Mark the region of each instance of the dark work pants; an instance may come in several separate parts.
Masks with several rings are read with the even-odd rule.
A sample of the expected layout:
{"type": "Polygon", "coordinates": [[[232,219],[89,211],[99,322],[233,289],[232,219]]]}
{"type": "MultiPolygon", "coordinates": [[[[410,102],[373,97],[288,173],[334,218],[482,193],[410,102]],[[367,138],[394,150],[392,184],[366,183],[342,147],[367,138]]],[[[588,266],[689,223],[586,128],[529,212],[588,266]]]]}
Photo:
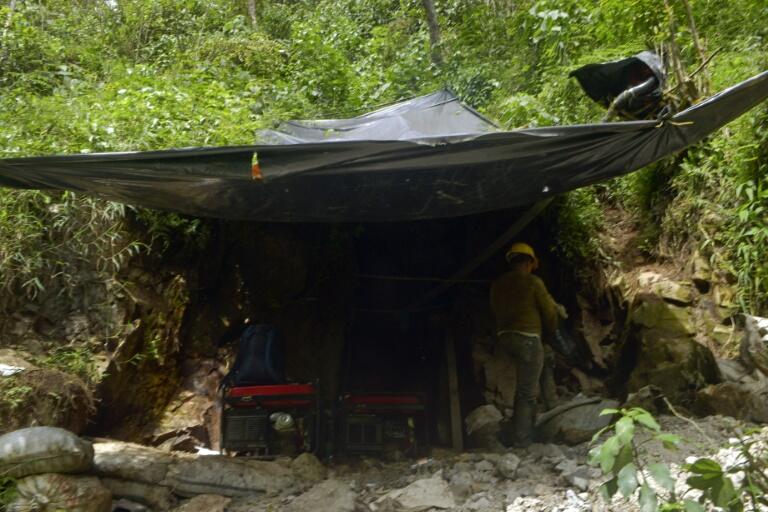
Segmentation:
{"type": "Polygon", "coordinates": [[[543,369],[544,351],[540,338],[536,336],[529,336],[512,332],[500,334],[498,347],[513,359],[516,371],[516,385],[513,424],[514,428],[514,443],[518,446],[527,446],[532,442],[536,413],[536,406],[539,393],[539,380],[543,369]]]}
{"type": "Polygon", "coordinates": [[[544,344],[543,348],[544,352],[543,362],[543,367],[540,379],[540,393],[539,400],[543,405],[545,410],[549,410],[555,407],[558,402],[557,390],[554,378],[554,372],[555,356],[553,351],[548,344],[544,344]]]}

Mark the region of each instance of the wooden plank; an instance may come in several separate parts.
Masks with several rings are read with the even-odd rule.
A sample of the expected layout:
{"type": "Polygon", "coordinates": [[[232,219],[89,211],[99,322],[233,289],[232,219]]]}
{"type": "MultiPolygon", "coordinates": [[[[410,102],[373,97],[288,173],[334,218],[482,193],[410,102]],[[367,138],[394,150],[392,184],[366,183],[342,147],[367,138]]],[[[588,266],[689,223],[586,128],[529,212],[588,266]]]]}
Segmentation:
{"type": "Polygon", "coordinates": [[[461,416],[457,366],[454,341],[452,334],[448,333],[446,339],[445,347],[446,349],[446,364],[448,373],[450,406],[451,440],[453,449],[460,451],[463,450],[463,424],[461,416]]]}

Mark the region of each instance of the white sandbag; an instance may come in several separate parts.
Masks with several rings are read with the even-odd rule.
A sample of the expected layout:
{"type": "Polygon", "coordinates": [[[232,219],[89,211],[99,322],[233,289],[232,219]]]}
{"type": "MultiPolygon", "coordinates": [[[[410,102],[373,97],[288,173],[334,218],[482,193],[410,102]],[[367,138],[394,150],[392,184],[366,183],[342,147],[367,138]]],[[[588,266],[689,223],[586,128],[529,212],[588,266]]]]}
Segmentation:
{"type": "Polygon", "coordinates": [[[112,496],[109,490],[103,486],[97,477],[56,474],[43,474],[25,477],[17,481],[18,498],[9,507],[9,512],[111,512],[112,496]]]}
{"type": "Polygon", "coordinates": [[[122,498],[145,505],[154,512],[169,511],[177,505],[177,501],[169,488],[164,486],[140,482],[112,478],[102,477],[101,481],[104,486],[109,489],[115,499],[122,498]]]}
{"type": "Polygon", "coordinates": [[[92,445],[67,430],[54,427],[32,427],[22,429],[0,436],[0,475],[13,478],[19,478],[30,475],[49,473],[79,473],[89,471],[92,467],[94,455],[92,445]]]}
{"type": "Polygon", "coordinates": [[[168,473],[166,482],[178,496],[189,497],[201,494],[215,494],[228,497],[235,497],[262,494],[273,495],[293,488],[296,482],[291,469],[276,462],[241,460],[226,457],[208,456],[192,460],[178,461],[172,464],[168,473]]]}
{"type": "Polygon", "coordinates": [[[116,441],[98,442],[94,444],[94,465],[96,473],[101,476],[154,484],[160,484],[164,481],[170,464],[177,458],[173,455],[157,449],[136,444],[116,441]]]}

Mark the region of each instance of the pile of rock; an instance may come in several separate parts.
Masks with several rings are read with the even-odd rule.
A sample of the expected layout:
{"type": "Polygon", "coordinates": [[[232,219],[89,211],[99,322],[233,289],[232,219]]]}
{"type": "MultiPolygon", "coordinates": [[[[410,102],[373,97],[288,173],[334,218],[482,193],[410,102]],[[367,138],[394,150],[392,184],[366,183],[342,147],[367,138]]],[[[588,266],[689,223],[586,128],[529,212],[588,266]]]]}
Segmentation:
{"type": "Polygon", "coordinates": [[[694,405],[696,412],[702,415],[719,414],[757,423],[768,423],[768,319],[746,315],[745,320],[745,332],[740,345],[739,357],[735,359],[717,361],[723,382],[706,386],[698,391],[694,405]]]}
{"type": "Polygon", "coordinates": [[[330,472],[312,454],[304,454],[294,459],[260,460],[168,452],[145,446],[113,441],[88,442],[63,429],[34,426],[0,437],[0,469],[17,480],[18,497],[9,510],[50,512],[61,510],[84,512],[205,511],[246,511],[273,510],[329,512],[424,510],[503,510],[514,502],[538,496],[546,497],[547,502],[566,499],[566,492],[575,499],[585,500],[587,490],[597,473],[583,464],[585,449],[560,447],[552,444],[536,444],[525,450],[496,453],[458,453],[436,451],[435,458],[388,464],[370,460],[353,467],[338,463],[330,472]]]}

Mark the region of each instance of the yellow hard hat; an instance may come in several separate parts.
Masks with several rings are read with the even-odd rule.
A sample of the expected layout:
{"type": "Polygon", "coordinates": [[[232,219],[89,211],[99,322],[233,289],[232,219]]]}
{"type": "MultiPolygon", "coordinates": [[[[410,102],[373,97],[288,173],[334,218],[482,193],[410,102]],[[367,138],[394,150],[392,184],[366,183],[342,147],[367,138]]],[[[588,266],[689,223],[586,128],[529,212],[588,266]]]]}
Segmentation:
{"type": "Polygon", "coordinates": [[[522,254],[530,256],[533,260],[534,264],[534,268],[538,267],[538,260],[532,247],[525,243],[521,243],[520,242],[512,244],[506,253],[506,260],[509,262],[514,255],[518,254],[522,254]]]}

